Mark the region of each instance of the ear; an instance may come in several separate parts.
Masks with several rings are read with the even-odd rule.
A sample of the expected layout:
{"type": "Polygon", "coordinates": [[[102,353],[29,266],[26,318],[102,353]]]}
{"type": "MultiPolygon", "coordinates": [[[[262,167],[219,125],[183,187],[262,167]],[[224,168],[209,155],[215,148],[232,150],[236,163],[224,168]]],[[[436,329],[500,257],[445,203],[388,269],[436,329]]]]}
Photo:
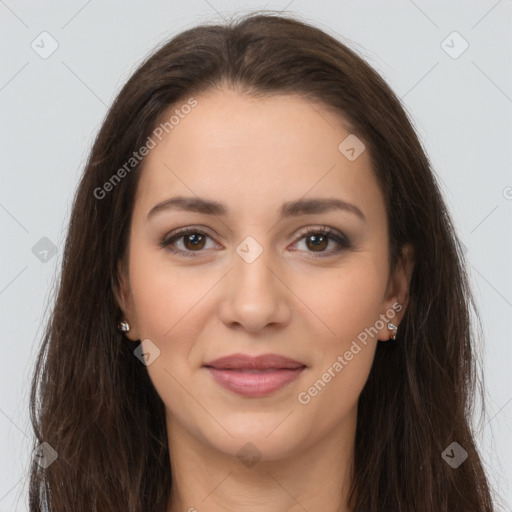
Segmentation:
{"type": "Polygon", "coordinates": [[[379,340],[389,340],[393,332],[386,326],[390,322],[399,327],[405,313],[409,300],[410,284],[415,264],[415,256],[413,244],[408,243],[402,246],[400,256],[394,271],[389,280],[384,305],[384,310],[382,311],[381,318],[386,317],[384,328],[379,331],[379,340]]]}
{"type": "Polygon", "coordinates": [[[113,286],[113,292],[118,305],[121,310],[123,317],[121,320],[126,320],[130,326],[130,331],[124,334],[127,338],[133,341],[137,341],[140,339],[134,308],[133,298],[129,282],[128,266],[125,260],[121,259],[118,263],[117,268],[117,279],[113,286]]]}

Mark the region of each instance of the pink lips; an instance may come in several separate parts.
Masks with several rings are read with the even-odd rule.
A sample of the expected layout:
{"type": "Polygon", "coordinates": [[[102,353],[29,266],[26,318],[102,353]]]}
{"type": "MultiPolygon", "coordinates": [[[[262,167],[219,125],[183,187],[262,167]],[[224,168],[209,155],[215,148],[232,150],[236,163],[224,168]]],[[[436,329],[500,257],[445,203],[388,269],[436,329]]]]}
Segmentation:
{"type": "Polygon", "coordinates": [[[238,394],[249,397],[259,397],[271,394],[297,378],[307,365],[288,358],[274,354],[267,354],[256,357],[252,357],[242,354],[234,354],[204,364],[218,384],[229,390],[238,394]]]}

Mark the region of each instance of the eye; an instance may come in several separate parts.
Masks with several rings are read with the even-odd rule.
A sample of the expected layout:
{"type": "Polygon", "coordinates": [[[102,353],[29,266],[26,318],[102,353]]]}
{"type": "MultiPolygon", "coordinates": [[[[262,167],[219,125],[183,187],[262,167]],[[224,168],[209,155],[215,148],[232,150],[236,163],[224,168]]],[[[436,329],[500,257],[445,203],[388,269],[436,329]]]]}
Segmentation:
{"type": "Polygon", "coordinates": [[[210,238],[208,234],[199,229],[191,227],[192,228],[183,228],[176,231],[167,236],[158,244],[163,248],[171,252],[188,257],[193,257],[195,256],[194,252],[200,252],[205,247],[207,238],[210,238]],[[184,249],[180,249],[173,246],[173,244],[183,238],[183,243],[184,249]]]}
{"type": "Polygon", "coordinates": [[[316,257],[326,257],[340,252],[351,247],[351,244],[348,238],[342,233],[327,226],[319,228],[309,228],[301,233],[299,242],[304,239],[306,251],[312,253],[311,256],[316,257]],[[324,251],[332,240],[337,246],[334,250],[324,251]]]}
{"type": "MultiPolygon", "coordinates": [[[[327,226],[319,228],[309,228],[301,233],[297,243],[305,239],[306,252],[318,254],[310,254],[314,257],[320,257],[333,255],[351,247],[349,239],[342,233],[327,226]],[[335,242],[338,247],[329,251],[325,251],[330,242],[335,242]]],[[[183,228],[171,233],[160,241],[159,245],[164,249],[184,257],[192,257],[197,256],[193,253],[200,253],[205,248],[207,239],[212,239],[209,235],[200,229],[192,227],[183,228]],[[182,239],[183,249],[174,245],[182,239]]]]}

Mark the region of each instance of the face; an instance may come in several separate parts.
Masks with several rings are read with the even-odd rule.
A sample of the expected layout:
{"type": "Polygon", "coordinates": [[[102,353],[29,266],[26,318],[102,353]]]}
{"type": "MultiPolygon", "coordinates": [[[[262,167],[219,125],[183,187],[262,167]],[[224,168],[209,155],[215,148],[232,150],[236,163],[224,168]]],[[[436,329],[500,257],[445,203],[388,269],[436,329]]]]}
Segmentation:
{"type": "Polygon", "coordinates": [[[254,444],[264,459],[273,460],[302,451],[326,438],[355,425],[358,398],[369,375],[378,339],[389,340],[388,319],[398,326],[406,301],[411,267],[399,266],[395,275],[389,276],[387,219],[384,200],[370,166],[370,157],[358,141],[339,146],[349,135],[342,118],[298,96],[282,96],[259,100],[226,89],[196,98],[197,104],[147,155],[136,195],[131,226],[128,258],[122,270],[122,287],[117,297],[131,326],[129,339],[142,341],[148,356],[147,371],[166,408],[168,431],[186,433],[215,451],[234,456],[248,441],[254,444]],[[255,356],[274,353],[300,363],[299,369],[285,369],[278,362],[266,370],[208,369],[205,364],[232,354],[255,356]],[[201,208],[197,199],[216,203],[215,209],[201,208]],[[164,203],[179,196],[191,199],[177,204],[164,203]]]}

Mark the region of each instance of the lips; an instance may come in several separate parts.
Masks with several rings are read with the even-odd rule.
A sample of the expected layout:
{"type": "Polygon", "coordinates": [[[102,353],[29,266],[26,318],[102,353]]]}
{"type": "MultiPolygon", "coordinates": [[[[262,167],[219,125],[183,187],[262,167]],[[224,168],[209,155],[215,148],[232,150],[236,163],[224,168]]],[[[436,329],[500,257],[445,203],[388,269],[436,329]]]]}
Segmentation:
{"type": "Polygon", "coordinates": [[[289,358],[275,354],[266,354],[254,357],[249,356],[242,354],[235,354],[223,357],[207,363],[204,366],[217,369],[230,370],[242,370],[297,369],[307,366],[305,364],[289,358]]]}
{"type": "Polygon", "coordinates": [[[262,397],[276,392],[295,380],[306,369],[306,365],[295,360],[274,354],[267,354],[255,357],[251,357],[243,354],[233,354],[233,355],[217,359],[204,365],[217,383],[224,388],[234,393],[247,397],[262,397]]]}

